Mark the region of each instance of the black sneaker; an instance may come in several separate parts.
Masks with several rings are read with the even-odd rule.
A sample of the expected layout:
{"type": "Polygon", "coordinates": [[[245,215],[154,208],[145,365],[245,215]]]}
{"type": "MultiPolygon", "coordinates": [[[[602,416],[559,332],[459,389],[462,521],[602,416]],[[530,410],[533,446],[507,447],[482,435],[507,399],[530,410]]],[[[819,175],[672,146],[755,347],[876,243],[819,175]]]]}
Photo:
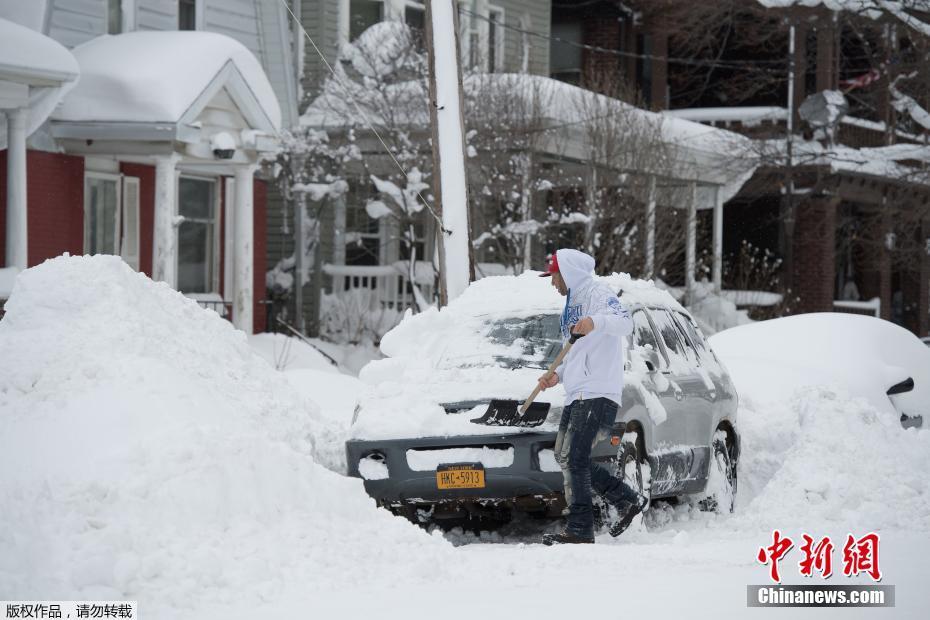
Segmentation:
{"type": "Polygon", "coordinates": [[[648,501],[644,496],[640,496],[637,504],[631,504],[624,515],[609,528],[609,532],[612,537],[618,537],[630,526],[634,518],[642,512],[648,503],[648,501]]]}
{"type": "Polygon", "coordinates": [[[547,534],[543,536],[542,541],[544,545],[549,546],[560,544],[594,544],[594,536],[587,537],[579,536],[567,531],[563,531],[557,534],[547,534]]]}

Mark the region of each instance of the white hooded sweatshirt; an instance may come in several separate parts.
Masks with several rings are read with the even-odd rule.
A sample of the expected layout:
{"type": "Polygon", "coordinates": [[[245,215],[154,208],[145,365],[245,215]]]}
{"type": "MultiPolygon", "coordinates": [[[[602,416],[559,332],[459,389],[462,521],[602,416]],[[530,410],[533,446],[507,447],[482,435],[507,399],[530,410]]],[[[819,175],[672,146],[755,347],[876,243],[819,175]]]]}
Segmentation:
{"type": "Polygon", "coordinates": [[[608,286],[594,280],[595,259],[585,253],[570,249],[559,249],[556,254],[560,272],[569,290],[561,319],[562,336],[567,340],[570,336],[571,326],[584,317],[591,317],[594,324],[594,330],[576,342],[562,363],[556,370],[566,392],[566,406],[575,400],[602,397],[609,398],[619,405],[623,388],[623,373],[625,337],[633,332],[633,322],[628,312],[608,286]]]}

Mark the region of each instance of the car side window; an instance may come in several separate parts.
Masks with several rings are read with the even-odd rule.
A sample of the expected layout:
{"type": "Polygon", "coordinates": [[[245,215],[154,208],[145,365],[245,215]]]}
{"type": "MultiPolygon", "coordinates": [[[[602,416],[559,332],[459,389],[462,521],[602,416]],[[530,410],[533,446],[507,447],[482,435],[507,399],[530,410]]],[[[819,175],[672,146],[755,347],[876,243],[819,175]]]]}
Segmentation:
{"type": "Polygon", "coordinates": [[[634,324],[634,329],[632,335],[632,346],[629,348],[634,351],[651,351],[656,353],[655,357],[652,361],[657,361],[660,368],[666,367],[665,359],[656,339],[656,335],[645,311],[640,309],[633,312],[631,316],[634,324]]]}
{"type": "Polygon", "coordinates": [[[692,366],[694,353],[686,343],[680,327],[677,326],[672,316],[666,309],[650,309],[650,314],[661,336],[669,355],[669,361],[674,370],[677,365],[680,370],[686,366],[692,366]]]}
{"type": "Polygon", "coordinates": [[[684,345],[684,351],[686,356],[691,364],[695,365],[700,363],[700,356],[699,352],[694,344],[694,340],[684,325],[690,325],[686,318],[679,312],[666,311],[669,315],[678,330],[684,345]]]}
{"type": "Polygon", "coordinates": [[[698,355],[702,362],[717,362],[705,339],[700,329],[689,316],[679,313],[678,318],[680,325],[682,326],[691,342],[694,346],[698,355]]]}

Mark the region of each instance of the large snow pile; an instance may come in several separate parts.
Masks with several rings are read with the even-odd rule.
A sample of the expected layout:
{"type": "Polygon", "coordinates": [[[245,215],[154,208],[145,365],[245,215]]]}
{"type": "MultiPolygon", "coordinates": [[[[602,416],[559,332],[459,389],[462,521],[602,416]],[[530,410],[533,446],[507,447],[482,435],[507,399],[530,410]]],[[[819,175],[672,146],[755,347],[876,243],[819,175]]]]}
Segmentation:
{"type": "MultiPolygon", "coordinates": [[[[727,527],[747,530],[763,524],[803,527],[818,524],[876,529],[930,531],[930,488],[925,477],[930,468],[930,431],[901,428],[900,416],[883,392],[905,372],[920,386],[930,382],[930,351],[906,330],[882,320],[855,315],[826,313],[802,315],[760,322],[727,330],[710,337],[711,346],[728,368],[740,397],[739,429],[742,441],[738,511],[727,527]]],[[[925,425],[929,411],[926,394],[917,388],[910,406],[923,407],[925,425]]]]}
{"type": "MultiPolygon", "coordinates": [[[[169,288],[129,269],[118,257],[59,257],[20,274],[0,327],[0,584],[0,599],[135,599],[144,602],[146,617],[178,617],[171,609],[222,601],[248,609],[276,595],[289,582],[324,588],[352,573],[363,579],[368,562],[382,566],[411,544],[425,554],[439,542],[373,506],[357,480],[346,479],[316,465],[312,458],[315,427],[322,423],[315,405],[292,389],[286,378],[253,353],[243,332],[169,288]],[[390,548],[371,542],[390,537],[390,548]]],[[[410,577],[403,564],[391,567],[398,580],[410,577]]]]}

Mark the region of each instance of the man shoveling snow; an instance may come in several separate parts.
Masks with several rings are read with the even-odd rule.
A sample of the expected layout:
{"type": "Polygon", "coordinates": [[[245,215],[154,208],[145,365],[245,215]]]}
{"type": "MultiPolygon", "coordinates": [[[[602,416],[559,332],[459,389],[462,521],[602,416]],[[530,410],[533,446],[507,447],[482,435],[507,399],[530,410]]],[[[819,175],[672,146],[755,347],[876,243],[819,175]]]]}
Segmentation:
{"type": "Polygon", "coordinates": [[[616,508],[620,517],[610,528],[611,535],[619,536],[645,507],[647,500],[636,493],[603,466],[592,461],[591,454],[594,445],[611,434],[621,400],[623,385],[624,340],[633,330],[632,319],[615,294],[605,285],[594,280],[594,258],[577,250],[561,249],[553,255],[543,276],[551,276],[553,288],[567,298],[560,322],[562,337],[569,338],[572,333],[585,335],[574,346],[554,373],[547,372],[538,379],[543,390],[563,382],[566,398],[554,451],[565,481],[565,498],[569,508],[568,523],[561,533],[543,536],[543,544],[594,543],[591,487],[616,508]]]}

